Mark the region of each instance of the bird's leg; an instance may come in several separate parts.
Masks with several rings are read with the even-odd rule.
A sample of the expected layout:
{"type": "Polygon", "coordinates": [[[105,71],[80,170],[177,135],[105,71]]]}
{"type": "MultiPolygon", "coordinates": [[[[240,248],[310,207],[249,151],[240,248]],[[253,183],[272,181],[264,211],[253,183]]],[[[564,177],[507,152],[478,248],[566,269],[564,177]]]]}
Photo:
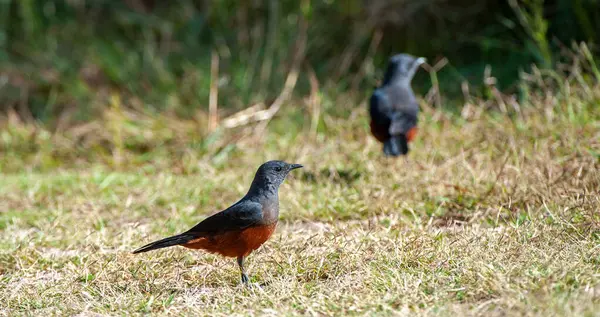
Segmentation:
{"type": "Polygon", "coordinates": [[[248,284],[249,280],[248,275],[247,277],[246,272],[244,266],[244,258],[243,256],[239,256],[238,258],[237,256],[237,262],[240,268],[241,272],[241,277],[242,283],[247,284],[248,284]]]}

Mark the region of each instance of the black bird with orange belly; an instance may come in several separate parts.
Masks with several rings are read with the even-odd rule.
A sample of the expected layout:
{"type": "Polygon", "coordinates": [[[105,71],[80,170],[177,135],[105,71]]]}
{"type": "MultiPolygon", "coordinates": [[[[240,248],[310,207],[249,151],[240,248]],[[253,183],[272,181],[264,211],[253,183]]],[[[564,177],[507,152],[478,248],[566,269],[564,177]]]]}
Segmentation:
{"type": "Polygon", "coordinates": [[[150,243],[134,251],[134,254],[177,245],[192,249],[199,249],[229,257],[236,257],[241,271],[241,281],[247,284],[249,280],[244,267],[244,260],[251,252],[257,249],[270,238],[276,227],[278,221],[279,207],[278,189],[291,170],[303,167],[299,164],[291,164],[281,161],[268,161],[260,166],[256,173],[249,190],[243,198],[233,205],[226,209],[207,218],[186,232],[150,243]]]}
{"type": "Polygon", "coordinates": [[[370,127],[372,133],[377,140],[384,144],[383,151],[386,156],[397,156],[407,154],[409,150],[408,143],[414,139],[417,129],[419,107],[411,87],[411,81],[418,67],[425,62],[425,58],[418,58],[408,54],[399,54],[391,57],[381,86],[375,90],[370,99],[369,110],[371,118],[370,127]]]}

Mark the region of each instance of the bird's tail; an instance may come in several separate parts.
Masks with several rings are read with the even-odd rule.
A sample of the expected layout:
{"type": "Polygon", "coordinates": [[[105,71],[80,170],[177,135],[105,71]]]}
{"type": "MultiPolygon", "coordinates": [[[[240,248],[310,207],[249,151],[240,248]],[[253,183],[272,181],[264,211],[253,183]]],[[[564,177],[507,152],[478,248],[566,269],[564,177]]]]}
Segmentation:
{"type": "Polygon", "coordinates": [[[409,150],[408,145],[408,141],[405,134],[399,134],[393,136],[384,142],[384,151],[385,155],[390,156],[395,156],[406,155],[409,150]]]}
{"type": "Polygon", "coordinates": [[[134,251],[133,250],[133,254],[141,253],[149,251],[168,247],[177,245],[181,245],[187,243],[195,237],[185,234],[181,234],[174,236],[165,238],[148,244],[134,251]]]}

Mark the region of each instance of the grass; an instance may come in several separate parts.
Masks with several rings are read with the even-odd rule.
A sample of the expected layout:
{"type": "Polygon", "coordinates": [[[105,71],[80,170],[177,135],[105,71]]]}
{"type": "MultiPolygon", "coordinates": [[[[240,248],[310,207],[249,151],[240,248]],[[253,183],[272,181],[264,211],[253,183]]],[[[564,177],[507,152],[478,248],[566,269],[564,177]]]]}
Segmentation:
{"type": "MultiPolygon", "coordinates": [[[[305,113],[303,100],[291,101],[261,137],[253,134],[252,126],[217,132],[204,139],[195,133],[202,121],[179,119],[110,107],[102,118],[90,123],[51,133],[38,126],[20,123],[14,115],[4,118],[5,129],[0,136],[1,159],[0,206],[0,315],[118,315],[152,313],[163,315],[482,315],[593,316],[600,310],[600,118],[598,81],[580,73],[558,82],[540,73],[523,82],[527,93],[519,102],[503,95],[492,101],[470,100],[459,115],[424,105],[420,133],[408,157],[394,160],[381,157],[381,147],[369,134],[365,102],[351,109],[324,108],[316,134],[307,133],[312,116],[305,113]],[[210,214],[231,204],[244,194],[257,166],[268,159],[281,159],[304,164],[305,168],[292,174],[280,190],[281,222],[272,239],[248,259],[252,288],[240,286],[236,261],[178,247],[135,256],[129,252],[149,241],[185,230],[210,214]]],[[[323,92],[323,105],[349,104],[347,95],[330,96],[323,92]]]]}

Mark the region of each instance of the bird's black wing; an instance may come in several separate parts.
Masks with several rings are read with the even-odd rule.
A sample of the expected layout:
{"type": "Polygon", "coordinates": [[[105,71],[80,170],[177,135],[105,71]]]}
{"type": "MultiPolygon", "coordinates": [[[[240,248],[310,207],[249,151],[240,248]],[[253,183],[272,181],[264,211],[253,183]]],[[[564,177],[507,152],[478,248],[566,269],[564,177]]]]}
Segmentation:
{"type": "Polygon", "coordinates": [[[263,216],[262,209],[262,205],[256,202],[246,200],[242,200],[225,210],[215,214],[207,218],[192,228],[186,233],[192,233],[198,235],[211,234],[244,229],[261,223],[263,216]]]}
{"type": "Polygon", "coordinates": [[[410,130],[417,126],[418,119],[417,115],[419,110],[417,102],[405,101],[409,98],[396,98],[401,101],[395,104],[391,116],[391,121],[389,127],[390,140],[384,146],[384,152],[388,155],[396,156],[407,154],[409,150],[407,137],[410,130]]]}
{"type": "Polygon", "coordinates": [[[376,89],[372,95],[370,99],[369,106],[369,112],[373,123],[379,126],[385,126],[387,127],[390,123],[390,116],[391,106],[389,102],[389,99],[384,90],[380,89],[376,89]]]}
{"type": "Polygon", "coordinates": [[[389,130],[390,135],[394,136],[395,135],[405,134],[417,125],[417,116],[410,113],[399,111],[393,113],[389,130]]]}
{"type": "Polygon", "coordinates": [[[404,134],[406,133],[417,124],[416,120],[419,110],[419,105],[415,99],[414,94],[410,88],[401,88],[391,86],[393,87],[387,87],[386,94],[390,96],[392,106],[390,118],[391,122],[389,129],[389,133],[392,135],[404,134]]]}

